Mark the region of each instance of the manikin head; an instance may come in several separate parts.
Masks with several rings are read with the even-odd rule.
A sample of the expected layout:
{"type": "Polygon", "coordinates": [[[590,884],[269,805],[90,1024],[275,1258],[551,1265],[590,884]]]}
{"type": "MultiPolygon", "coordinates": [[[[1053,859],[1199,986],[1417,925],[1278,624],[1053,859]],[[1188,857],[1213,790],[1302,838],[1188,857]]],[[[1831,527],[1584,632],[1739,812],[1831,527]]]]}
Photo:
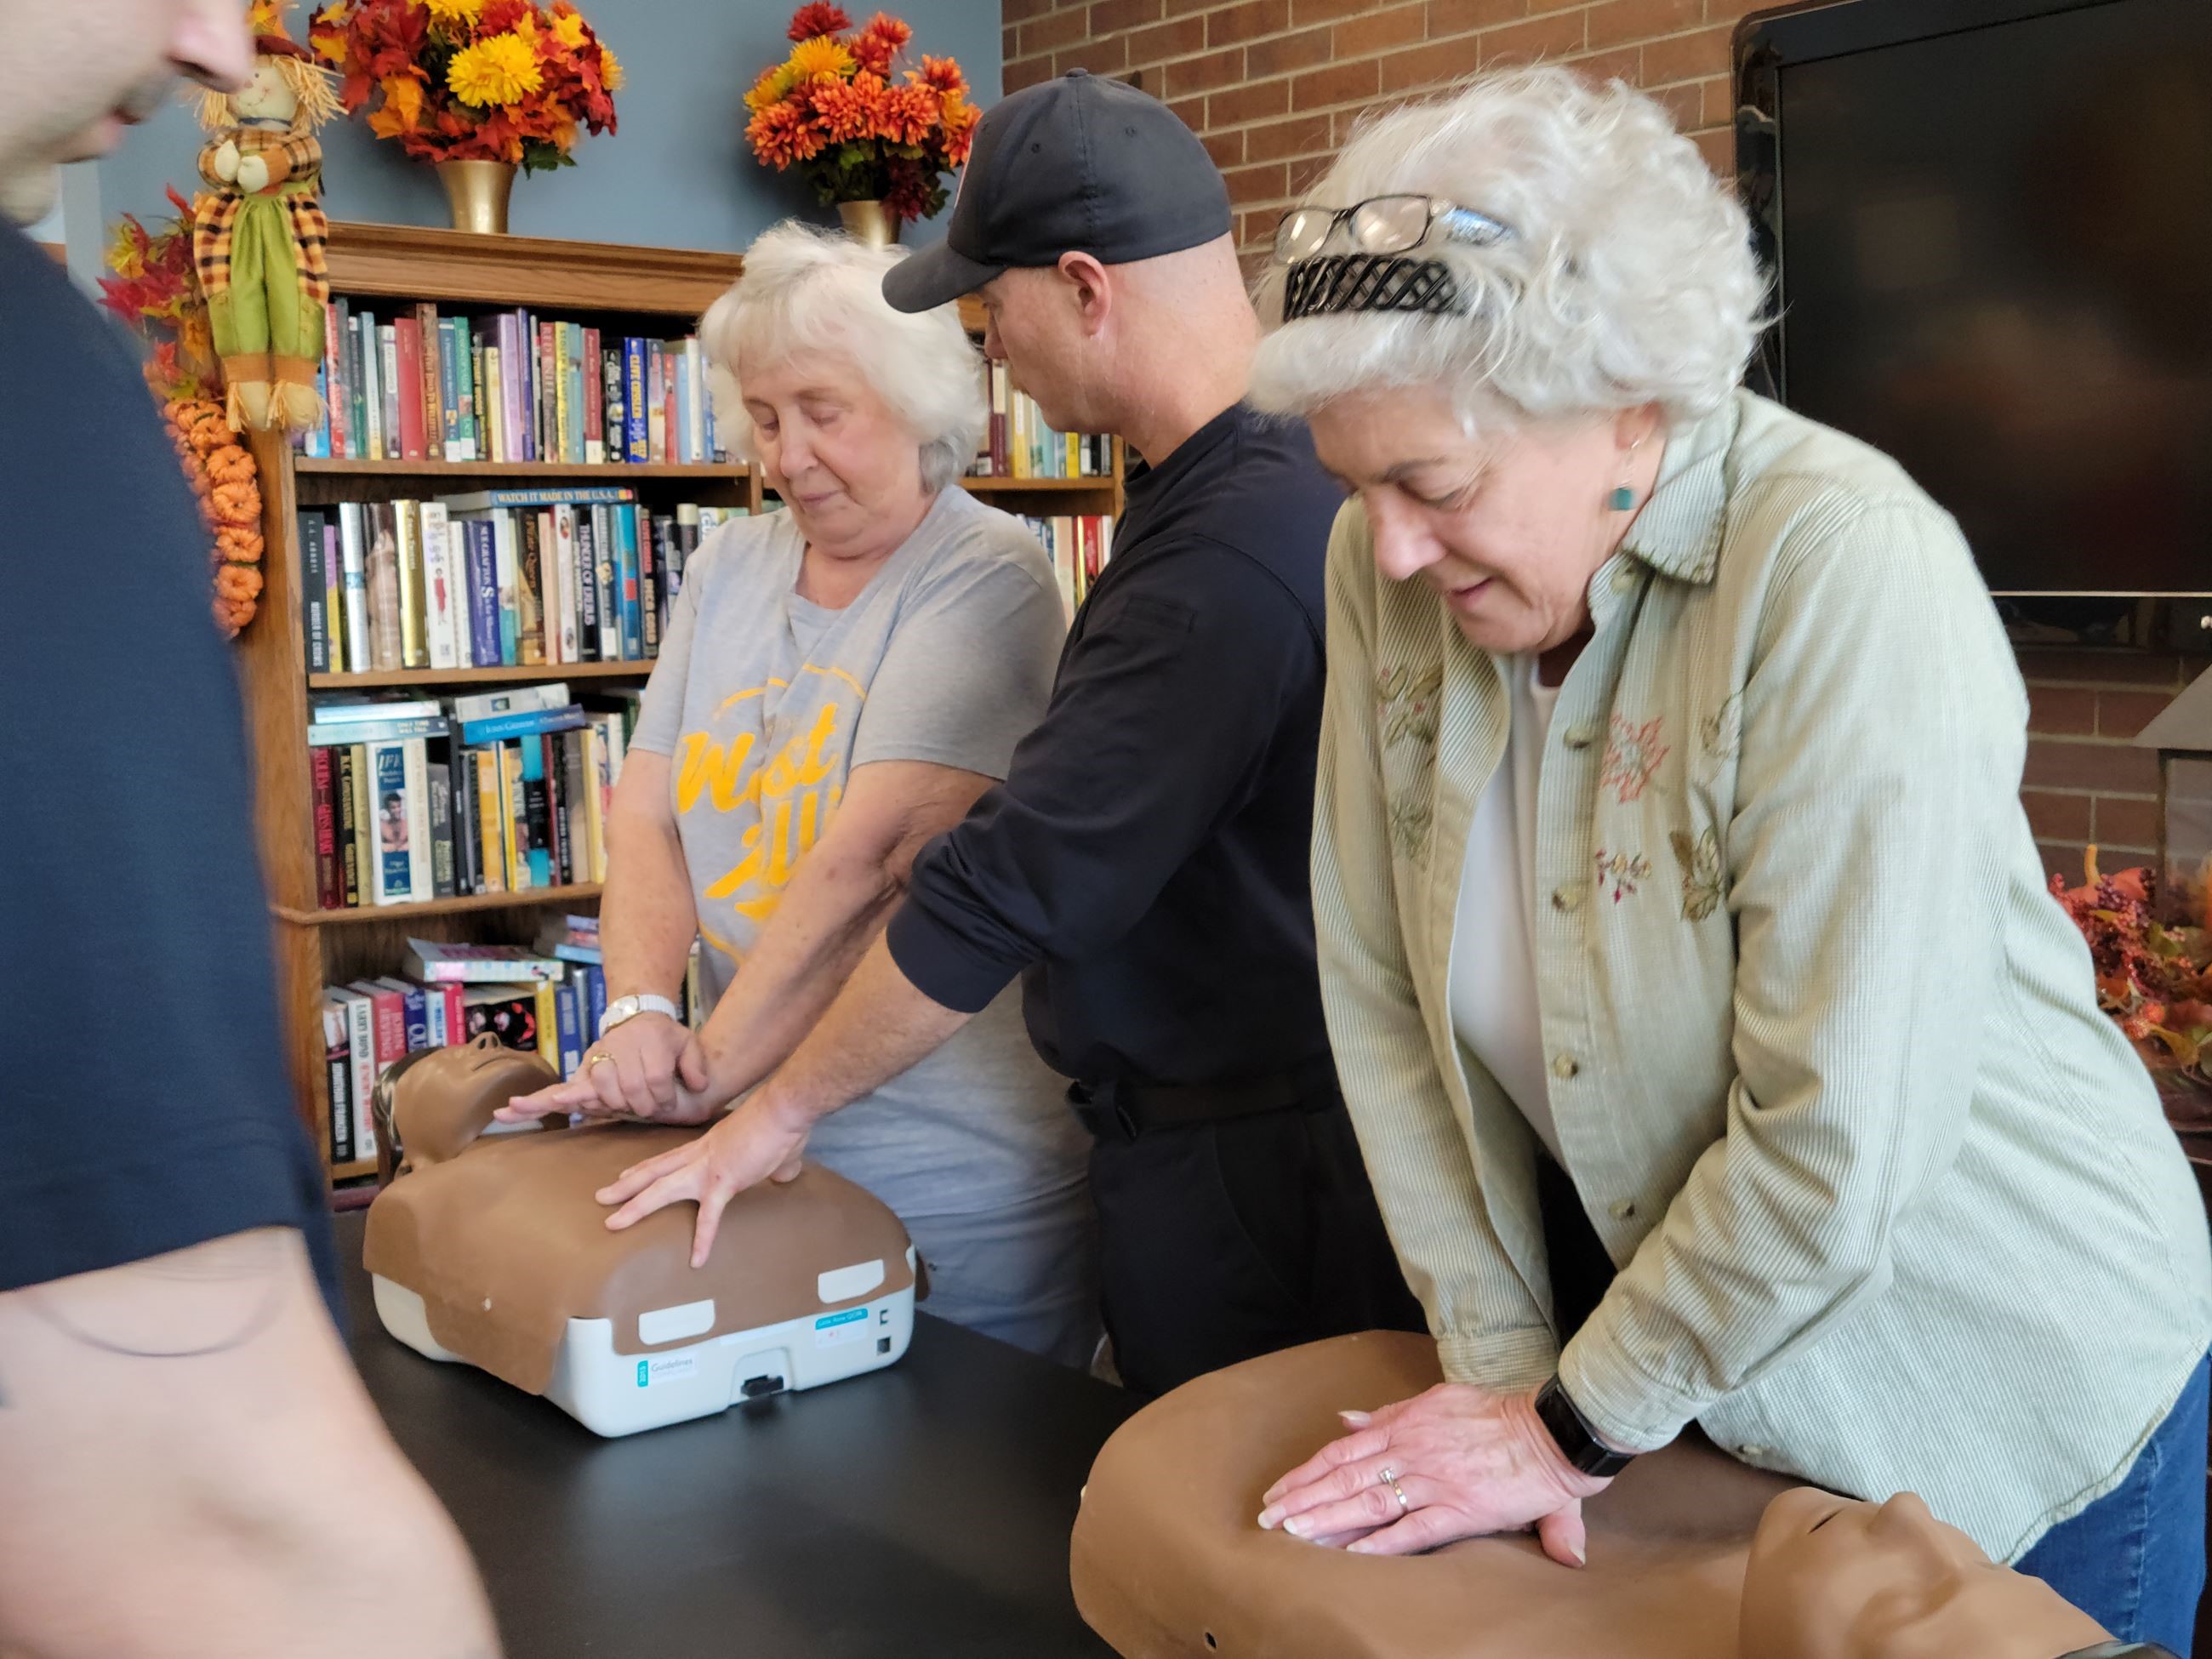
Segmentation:
{"type": "Polygon", "coordinates": [[[1903,1493],[1879,1505],[1804,1487],[1779,1495],[1766,1510],[1753,1545],[1742,1599],[1740,1650],[1763,1659],[2055,1659],[2109,1640],[2107,1632],[2041,1581],[1992,1562],[1963,1532],[1936,1519],[1918,1497],[1903,1493]]]}
{"type": "Polygon", "coordinates": [[[221,93],[243,85],[252,72],[252,48],[245,18],[236,0],[0,0],[0,214],[23,224],[41,218],[58,199],[59,165],[105,155],[115,147],[125,129],[155,112],[180,75],[221,93]]]}

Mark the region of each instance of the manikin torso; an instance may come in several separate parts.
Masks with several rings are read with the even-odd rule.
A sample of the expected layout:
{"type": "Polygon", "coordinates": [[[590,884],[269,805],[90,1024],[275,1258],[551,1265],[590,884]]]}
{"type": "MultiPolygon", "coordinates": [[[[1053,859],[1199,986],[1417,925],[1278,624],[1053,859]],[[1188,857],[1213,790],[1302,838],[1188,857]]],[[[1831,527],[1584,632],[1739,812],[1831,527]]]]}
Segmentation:
{"type": "Polygon", "coordinates": [[[1371,1333],[1294,1348],[1201,1377],[1140,1411],[1102,1449],[1086,1486],[1072,1544],[1071,1577],[1081,1613],[1127,1659],[2052,1659],[2106,1639],[2097,1626],[2039,1583],[1989,1563],[1962,1534],[1933,1521],[1912,1498],[1877,1507],[1831,1496],[1735,1462],[1692,1434],[1635,1463],[1586,1506],[1589,1563],[1579,1571],[1553,1563],[1527,1535],[1470,1540],[1413,1559],[1356,1555],[1258,1528],[1255,1517],[1267,1486],[1342,1431],[1336,1413],[1404,1400],[1441,1380],[1432,1343],[1410,1334],[1371,1333]]]}

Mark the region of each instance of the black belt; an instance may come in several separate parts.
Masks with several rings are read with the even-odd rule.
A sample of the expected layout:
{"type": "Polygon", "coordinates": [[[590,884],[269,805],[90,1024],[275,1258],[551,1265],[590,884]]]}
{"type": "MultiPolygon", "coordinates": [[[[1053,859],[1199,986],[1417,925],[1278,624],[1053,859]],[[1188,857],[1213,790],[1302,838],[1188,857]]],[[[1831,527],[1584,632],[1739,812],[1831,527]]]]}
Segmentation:
{"type": "Polygon", "coordinates": [[[1200,1085],[1174,1085],[1123,1080],[1072,1084],[1068,1102],[1094,1138],[1132,1140],[1149,1131],[1239,1118],[1294,1108],[1317,1110],[1334,1105],[1340,1097],[1333,1060],[1326,1056],[1281,1072],[1200,1085]]]}

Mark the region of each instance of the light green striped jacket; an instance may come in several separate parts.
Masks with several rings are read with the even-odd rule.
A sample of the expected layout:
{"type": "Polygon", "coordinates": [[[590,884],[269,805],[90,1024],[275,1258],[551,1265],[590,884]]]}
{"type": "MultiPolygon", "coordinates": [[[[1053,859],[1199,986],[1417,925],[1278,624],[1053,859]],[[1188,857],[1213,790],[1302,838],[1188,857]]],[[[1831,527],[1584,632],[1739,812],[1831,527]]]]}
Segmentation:
{"type": "Polygon", "coordinates": [[[2026,700],[2010,651],[1957,526],[1887,458],[1748,393],[1670,440],[1657,489],[1589,590],[1595,634],[1560,690],[1538,787],[1534,955],[1552,1104],[1568,1167],[1620,1275],[1590,1322],[1558,1354],[1528,1127],[1499,1086],[1453,1037],[1447,991],[1461,862],[1476,799],[1502,757],[1510,704],[1489,656],[1464,641],[1427,586],[1381,578],[1357,502],[1340,517],[1329,558],[1328,688],[1316,833],[1315,894],[1327,1017],[1344,1088],[1386,1220],[1452,1377],[1502,1389],[1531,1387],[1555,1366],[1601,1433],[1631,1449],[1661,1445],[1692,1419],[1746,1461],[1869,1498],[1911,1489],[2003,1559],[2117,1483],[2212,1340],[2212,1253],[2197,1190],[2143,1070],[2095,1005],[2087,949],[2049,893],[2019,800],[2026,700]]]}

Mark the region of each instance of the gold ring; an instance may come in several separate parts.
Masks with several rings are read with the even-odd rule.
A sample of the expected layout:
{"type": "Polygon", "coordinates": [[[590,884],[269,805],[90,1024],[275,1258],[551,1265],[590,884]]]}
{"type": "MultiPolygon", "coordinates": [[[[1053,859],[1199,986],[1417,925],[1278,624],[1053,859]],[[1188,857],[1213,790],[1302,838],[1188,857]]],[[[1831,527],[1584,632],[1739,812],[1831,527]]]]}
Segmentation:
{"type": "Polygon", "coordinates": [[[609,1061],[611,1057],[607,1054],[602,1051],[593,1053],[586,1061],[586,1068],[593,1065],[609,1061]]]}

